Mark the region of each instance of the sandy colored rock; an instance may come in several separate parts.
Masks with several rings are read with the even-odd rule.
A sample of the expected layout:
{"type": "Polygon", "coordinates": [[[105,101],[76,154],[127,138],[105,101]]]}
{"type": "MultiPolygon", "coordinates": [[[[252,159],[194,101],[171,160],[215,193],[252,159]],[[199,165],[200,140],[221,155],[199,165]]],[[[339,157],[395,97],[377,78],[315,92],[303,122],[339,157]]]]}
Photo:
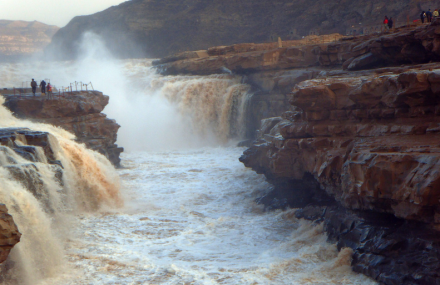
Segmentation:
{"type": "MultiPolygon", "coordinates": [[[[440,148],[438,144],[440,137],[440,118],[437,111],[440,107],[440,94],[432,90],[430,79],[433,83],[438,71],[410,70],[398,75],[390,74],[352,78],[333,78],[309,80],[297,85],[293,91],[291,103],[302,110],[301,114],[278,127],[276,132],[270,131],[271,136],[264,136],[241,156],[241,161],[258,172],[263,173],[271,180],[284,179],[293,179],[300,180],[310,174],[333,196],[347,208],[358,210],[372,210],[378,212],[391,213],[397,217],[436,224],[440,222],[438,218],[440,211],[440,148]]],[[[289,119],[290,112],[284,116],[289,119]]]]}
{"type": "Polygon", "coordinates": [[[42,53],[44,49],[51,41],[52,36],[57,32],[59,28],[52,25],[48,25],[35,21],[31,22],[23,21],[18,21],[0,20],[0,59],[6,59],[11,58],[15,59],[24,56],[28,56],[39,52],[42,53]]]}
{"type": "Polygon", "coordinates": [[[19,232],[17,227],[13,220],[12,216],[8,214],[8,211],[5,205],[0,203],[0,263],[4,262],[7,258],[11,250],[14,246],[16,244],[20,241],[21,233],[19,232]]]}

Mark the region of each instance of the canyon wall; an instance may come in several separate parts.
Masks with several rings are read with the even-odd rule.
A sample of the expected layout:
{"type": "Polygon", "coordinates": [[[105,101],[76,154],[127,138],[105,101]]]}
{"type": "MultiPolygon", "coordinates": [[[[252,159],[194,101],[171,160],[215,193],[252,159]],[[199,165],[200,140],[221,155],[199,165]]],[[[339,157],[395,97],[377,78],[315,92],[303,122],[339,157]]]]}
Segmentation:
{"type": "Polygon", "coordinates": [[[43,23],[35,21],[31,22],[23,21],[18,21],[0,20],[0,60],[14,60],[26,56],[30,56],[34,54],[42,53],[44,49],[51,41],[52,36],[58,31],[58,27],[51,25],[47,25],[43,23]]]}
{"type": "Polygon", "coordinates": [[[440,281],[438,253],[440,249],[438,241],[440,173],[438,141],[440,100],[439,83],[440,65],[425,70],[408,68],[405,72],[374,74],[351,77],[342,77],[307,80],[296,85],[289,102],[294,110],[285,112],[280,117],[263,120],[258,137],[240,159],[247,166],[264,175],[276,187],[273,192],[259,201],[271,208],[285,207],[306,208],[296,213],[298,217],[324,221],[330,238],[338,242],[338,248],[349,246],[354,249],[353,269],[386,284],[435,284],[440,281]]]}
{"type": "Polygon", "coordinates": [[[49,124],[60,127],[74,134],[77,142],[84,143],[89,148],[99,152],[104,155],[116,166],[120,166],[120,160],[119,156],[123,149],[115,144],[117,139],[117,132],[120,127],[115,120],[107,118],[102,112],[105,107],[108,103],[109,97],[97,91],[84,91],[70,92],[66,93],[62,96],[56,94],[54,98],[48,99],[44,96],[25,96],[13,95],[11,90],[1,90],[0,94],[3,93],[6,99],[5,106],[14,113],[16,117],[49,124]]]}
{"type": "Polygon", "coordinates": [[[440,1],[396,0],[390,1],[376,0],[365,3],[365,1],[329,1],[281,0],[267,1],[263,0],[221,1],[186,0],[182,1],[168,0],[135,0],[126,2],[90,16],[79,16],[72,19],[66,27],[59,29],[47,51],[50,55],[64,52],[61,58],[75,58],[79,51],[78,46],[84,33],[89,31],[101,35],[107,45],[114,54],[121,57],[161,57],[190,50],[199,50],[214,46],[254,42],[276,42],[279,36],[283,39],[298,39],[312,32],[322,34],[339,33],[345,35],[348,29],[366,26],[380,26],[385,15],[394,18],[395,23],[404,23],[418,19],[421,11],[440,7],[440,1]]]}
{"type": "Polygon", "coordinates": [[[162,74],[195,74],[232,73],[242,75],[243,81],[250,85],[253,93],[248,111],[249,133],[253,141],[240,158],[244,165],[265,176],[274,188],[258,200],[268,210],[288,207],[297,208],[296,217],[323,222],[330,241],[336,242],[339,249],[349,247],[353,249],[352,268],[384,284],[440,284],[439,263],[440,241],[438,237],[440,205],[439,124],[440,106],[439,19],[432,24],[418,27],[405,27],[381,34],[358,37],[345,37],[329,43],[304,44],[286,41],[276,44],[243,44],[210,48],[204,51],[188,52],[161,59],[153,63],[162,74]]]}

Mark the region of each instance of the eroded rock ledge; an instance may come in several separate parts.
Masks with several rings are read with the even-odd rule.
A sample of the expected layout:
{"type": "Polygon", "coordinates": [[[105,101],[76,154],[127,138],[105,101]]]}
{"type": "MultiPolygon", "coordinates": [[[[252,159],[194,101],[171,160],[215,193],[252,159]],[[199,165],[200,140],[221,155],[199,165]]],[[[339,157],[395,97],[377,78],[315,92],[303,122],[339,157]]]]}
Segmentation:
{"type": "Polygon", "coordinates": [[[77,91],[79,92],[66,93],[66,95],[52,99],[48,99],[43,96],[28,96],[24,97],[9,95],[4,95],[6,100],[4,105],[14,113],[18,118],[29,119],[38,122],[46,123],[61,127],[75,134],[78,142],[85,143],[87,147],[103,154],[117,167],[121,164],[119,156],[123,149],[115,144],[117,137],[117,132],[120,127],[115,120],[107,118],[105,114],[101,113],[109,101],[109,97],[98,91],[77,91]]]}
{"type": "Polygon", "coordinates": [[[418,27],[405,27],[396,29],[392,32],[387,32],[358,37],[342,37],[338,34],[328,35],[327,43],[315,43],[311,40],[305,44],[300,41],[283,41],[281,48],[277,43],[257,44],[238,44],[231,46],[221,46],[193,52],[185,52],[153,62],[157,67],[160,73],[167,75],[186,74],[204,75],[231,72],[237,74],[249,74],[262,71],[317,67],[324,68],[340,68],[351,71],[394,65],[427,63],[440,60],[440,17],[431,24],[418,27]]]}
{"type": "MultiPolygon", "coordinates": [[[[260,200],[270,207],[304,207],[312,204],[317,206],[309,218],[324,220],[330,238],[337,240],[339,245],[352,247],[354,251],[353,268],[385,284],[440,284],[440,262],[439,258],[440,246],[437,230],[440,222],[440,145],[440,70],[423,70],[415,69],[396,74],[392,73],[373,74],[354,77],[343,77],[308,80],[297,84],[291,96],[292,111],[285,112],[281,117],[264,120],[257,139],[240,159],[246,166],[266,175],[269,181],[275,185],[275,191],[260,200]]],[[[297,214],[302,217],[307,217],[304,211],[297,214]]]]}

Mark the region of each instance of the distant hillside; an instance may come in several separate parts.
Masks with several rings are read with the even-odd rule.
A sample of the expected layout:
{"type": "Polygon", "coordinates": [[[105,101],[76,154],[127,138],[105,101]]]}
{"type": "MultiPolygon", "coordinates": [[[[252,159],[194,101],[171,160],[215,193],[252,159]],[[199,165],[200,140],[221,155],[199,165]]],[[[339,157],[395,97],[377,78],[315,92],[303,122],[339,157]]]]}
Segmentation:
{"type": "Polygon", "coordinates": [[[64,57],[73,58],[77,55],[81,35],[86,31],[92,31],[102,36],[113,53],[121,57],[163,57],[180,51],[204,49],[212,46],[227,45],[248,42],[262,42],[275,41],[279,35],[283,39],[295,39],[315,31],[322,34],[337,33],[345,34],[349,28],[355,27],[381,24],[385,15],[394,18],[395,22],[404,22],[419,18],[420,11],[424,9],[440,7],[440,1],[400,0],[375,0],[369,1],[357,0],[220,0],[132,0],[93,15],[76,17],[65,27],[59,30],[55,35],[49,48],[65,51],[64,57]]]}
{"type": "Polygon", "coordinates": [[[52,37],[59,29],[59,27],[51,25],[47,25],[43,23],[35,21],[31,22],[21,21],[0,20],[0,59],[16,58],[36,53],[37,52],[42,52],[45,47],[50,43],[52,37]]]}

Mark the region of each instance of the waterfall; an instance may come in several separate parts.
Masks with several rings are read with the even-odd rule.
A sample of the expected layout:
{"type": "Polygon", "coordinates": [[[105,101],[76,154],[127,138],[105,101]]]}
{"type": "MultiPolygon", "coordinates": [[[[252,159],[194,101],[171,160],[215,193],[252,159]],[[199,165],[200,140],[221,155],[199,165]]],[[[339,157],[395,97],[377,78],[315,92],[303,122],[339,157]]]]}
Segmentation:
{"type": "Polygon", "coordinates": [[[242,83],[242,76],[225,74],[204,76],[164,76],[157,74],[155,69],[151,65],[152,59],[143,59],[121,60],[88,58],[73,62],[39,62],[12,64],[4,64],[0,66],[0,77],[5,79],[4,86],[9,87],[20,85],[25,78],[50,78],[52,84],[58,86],[68,86],[73,80],[85,82],[93,82],[93,86],[100,91],[110,96],[110,101],[104,112],[111,118],[116,120],[121,127],[118,133],[118,144],[122,146],[127,150],[151,150],[219,145],[223,145],[229,141],[242,139],[245,135],[247,104],[248,100],[252,94],[249,85],[242,83]]]}
{"type": "Polygon", "coordinates": [[[244,123],[245,103],[249,95],[249,86],[241,83],[241,77],[229,75],[212,75],[210,76],[158,76],[151,80],[151,90],[158,93],[172,103],[177,105],[179,112],[191,120],[193,132],[203,138],[210,137],[215,139],[220,143],[225,143],[230,139],[243,138],[245,127],[244,123]]]}
{"type": "MultiPolygon", "coordinates": [[[[94,62],[93,68],[82,62],[59,63],[5,64],[0,69],[0,75],[8,74],[5,87],[14,86],[21,78],[38,77],[39,70],[44,70],[45,75],[58,85],[80,75],[90,80],[106,94],[110,94],[110,102],[105,111],[110,118],[115,118],[121,126],[118,143],[130,150],[161,149],[226,145],[229,141],[243,138],[245,129],[246,103],[251,94],[249,86],[241,83],[241,77],[232,75],[190,76],[160,76],[151,66],[151,60],[127,60],[102,63],[94,62]]],[[[94,211],[103,207],[118,207],[123,204],[119,191],[119,177],[106,158],[73,141],[74,137],[71,133],[54,126],[16,119],[7,109],[0,105],[0,128],[28,128],[33,131],[47,132],[52,158],[48,159],[42,147],[35,147],[35,160],[31,161],[17,154],[12,148],[28,146],[25,139],[16,139],[11,149],[5,146],[0,157],[0,202],[5,203],[22,234],[21,241],[13,249],[2,271],[3,282],[12,281],[24,284],[33,284],[35,280],[55,275],[65,265],[63,250],[64,241],[69,237],[69,228],[74,227],[73,214],[94,211]],[[15,264],[12,270],[5,270],[9,264],[15,264]],[[50,162],[57,159],[63,167],[50,162]],[[29,189],[36,184],[38,189],[29,189]]]]}
{"type": "MultiPolygon", "coordinates": [[[[122,205],[122,200],[119,193],[119,179],[114,169],[104,156],[89,150],[73,141],[73,135],[61,129],[48,125],[15,119],[5,107],[0,107],[0,128],[16,128],[10,130],[16,140],[10,140],[7,145],[0,145],[0,202],[5,204],[22,234],[21,241],[13,248],[7,261],[2,265],[0,280],[5,283],[22,284],[35,284],[37,280],[54,275],[64,265],[63,254],[63,240],[69,236],[69,228],[71,224],[70,214],[86,211],[92,211],[106,205],[113,207],[122,205]],[[40,137],[48,143],[46,147],[28,145],[26,139],[27,134],[40,137]],[[19,151],[25,148],[30,152],[19,151]]],[[[0,97],[0,105],[3,104],[4,99],[0,97]]]]}

